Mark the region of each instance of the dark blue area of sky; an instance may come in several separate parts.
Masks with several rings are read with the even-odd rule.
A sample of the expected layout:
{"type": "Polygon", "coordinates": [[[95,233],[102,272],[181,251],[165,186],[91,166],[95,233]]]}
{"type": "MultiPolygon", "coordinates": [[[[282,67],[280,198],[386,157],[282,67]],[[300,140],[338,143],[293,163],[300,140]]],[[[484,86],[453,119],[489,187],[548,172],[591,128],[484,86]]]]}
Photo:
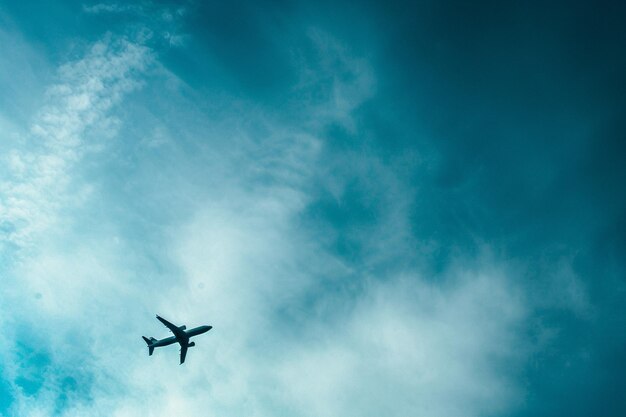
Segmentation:
{"type": "Polygon", "coordinates": [[[530,266],[523,276],[528,287],[545,278],[563,256],[572,258],[574,271],[585,283],[602,324],[550,311],[538,311],[535,318],[560,331],[558,340],[545,351],[532,356],[523,378],[528,383],[528,399],[515,416],[604,415],[618,416],[626,414],[623,397],[615,385],[626,366],[623,293],[614,291],[615,282],[624,283],[626,242],[626,164],[622,163],[626,154],[626,85],[622,74],[626,73],[626,31],[622,23],[626,14],[623,5],[617,3],[573,2],[552,2],[548,5],[525,2],[484,2],[474,3],[434,2],[425,8],[422,2],[395,9],[380,6],[388,43],[379,65],[384,69],[378,101],[398,103],[383,113],[401,133],[394,135],[375,135],[382,150],[390,145],[399,150],[415,147],[432,156],[432,169],[416,172],[420,191],[414,206],[413,232],[417,238],[433,239],[444,249],[437,253],[446,257],[446,247],[472,248],[477,238],[498,248],[512,258],[530,266]],[[577,359],[580,352],[589,352],[590,360],[577,359]],[[421,138],[403,132],[421,132],[421,138]]]}
{"type": "Polygon", "coordinates": [[[98,39],[107,30],[114,30],[116,26],[121,27],[124,22],[119,19],[96,19],[82,13],[82,3],[78,1],[70,1],[54,2],[36,1],[34,2],[3,2],[0,10],[10,17],[13,23],[18,27],[28,42],[38,49],[45,52],[46,56],[53,62],[62,62],[75,58],[72,54],[78,54],[85,45],[98,39]]]}

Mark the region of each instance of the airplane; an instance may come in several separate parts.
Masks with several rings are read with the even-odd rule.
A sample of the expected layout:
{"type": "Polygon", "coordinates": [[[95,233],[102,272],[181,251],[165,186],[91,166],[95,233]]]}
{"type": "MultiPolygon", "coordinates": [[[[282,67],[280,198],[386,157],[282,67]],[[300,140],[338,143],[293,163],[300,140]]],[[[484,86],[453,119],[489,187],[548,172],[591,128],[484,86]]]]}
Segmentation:
{"type": "Polygon", "coordinates": [[[177,342],[181,345],[180,353],[180,365],[184,363],[188,348],[195,346],[195,342],[189,343],[189,339],[194,336],[202,334],[212,329],[212,326],[203,325],[186,331],[186,326],[177,326],[164,319],[156,314],[156,318],[167,327],[170,329],[174,336],[158,340],[152,337],[148,337],[142,336],[143,340],[147,343],[150,357],[153,353],[154,349],[157,347],[167,346],[177,342]]]}

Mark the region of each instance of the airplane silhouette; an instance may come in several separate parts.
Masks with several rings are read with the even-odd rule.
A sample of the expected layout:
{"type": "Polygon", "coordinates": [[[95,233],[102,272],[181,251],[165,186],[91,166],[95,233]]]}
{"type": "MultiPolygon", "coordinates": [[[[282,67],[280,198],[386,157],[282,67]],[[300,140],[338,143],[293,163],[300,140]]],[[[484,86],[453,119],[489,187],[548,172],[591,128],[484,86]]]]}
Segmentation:
{"type": "Polygon", "coordinates": [[[177,342],[181,345],[180,355],[180,364],[184,363],[188,348],[195,346],[194,342],[189,343],[189,339],[194,336],[202,334],[212,329],[212,326],[203,325],[186,331],[186,326],[177,326],[164,319],[156,314],[156,318],[167,327],[170,329],[174,336],[158,340],[152,337],[141,336],[148,345],[149,352],[149,356],[153,355],[154,348],[159,347],[167,346],[177,342]]]}

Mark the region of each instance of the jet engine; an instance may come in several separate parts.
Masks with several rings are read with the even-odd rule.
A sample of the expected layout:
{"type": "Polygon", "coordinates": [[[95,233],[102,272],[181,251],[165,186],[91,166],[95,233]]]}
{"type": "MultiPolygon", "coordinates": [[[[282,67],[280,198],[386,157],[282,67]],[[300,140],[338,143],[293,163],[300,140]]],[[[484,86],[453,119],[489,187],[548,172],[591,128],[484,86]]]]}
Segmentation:
{"type": "Polygon", "coordinates": [[[180,328],[178,329],[182,330],[186,330],[186,325],[183,325],[178,327],[180,328]]]}
{"type": "Polygon", "coordinates": [[[188,344],[188,347],[191,347],[195,346],[195,342],[192,342],[188,344]]]}

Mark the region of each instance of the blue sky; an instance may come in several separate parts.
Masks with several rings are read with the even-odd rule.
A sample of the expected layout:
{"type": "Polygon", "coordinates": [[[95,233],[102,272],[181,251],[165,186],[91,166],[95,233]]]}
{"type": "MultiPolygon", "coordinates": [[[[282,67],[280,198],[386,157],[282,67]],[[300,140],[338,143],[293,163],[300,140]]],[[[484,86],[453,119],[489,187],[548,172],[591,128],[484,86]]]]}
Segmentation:
{"type": "Polygon", "coordinates": [[[624,416],[626,407],[620,387],[626,368],[626,209],[624,143],[626,50],[625,9],[613,2],[395,2],[110,2],[0,2],[0,416],[241,416],[624,416]],[[186,326],[213,325],[179,367],[176,347],[160,349],[150,358],[140,335],[164,337],[168,331],[153,318],[155,313],[186,326]]]}

